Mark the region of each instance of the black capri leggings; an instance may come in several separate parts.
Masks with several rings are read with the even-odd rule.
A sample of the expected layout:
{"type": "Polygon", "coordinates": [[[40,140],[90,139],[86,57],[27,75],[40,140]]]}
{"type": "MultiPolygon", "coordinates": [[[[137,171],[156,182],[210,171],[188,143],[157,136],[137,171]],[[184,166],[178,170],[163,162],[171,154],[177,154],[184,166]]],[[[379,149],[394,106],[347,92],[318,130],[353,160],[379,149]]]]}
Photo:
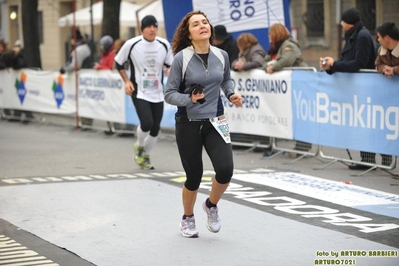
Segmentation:
{"type": "Polygon", "coordinates": [[[176,139],[182,164],[187,176],[185,187],[192,192],[199,188],[203,172],[202,149],[204,147],[212,163],[216,175],[215,177],[218,183],[223,184],[229,183],[233,174],[233,170],[234,166],[233,161],[232,148],[231,143],[226,143],[209,121],[192,121],[188,122],[176,122],[176,139]]]}
{"type": "Polygon", "coordinates": [[[150,135],[154,137],[158,136],[158,135],[163,114],[164,104],[163,102],[155,103],[149,102],[145,100],[136,98],[137,97],[132,97],[133,103],[135,107],[140,123],[141,130],[144,132],[150,131],[150,135]]]}

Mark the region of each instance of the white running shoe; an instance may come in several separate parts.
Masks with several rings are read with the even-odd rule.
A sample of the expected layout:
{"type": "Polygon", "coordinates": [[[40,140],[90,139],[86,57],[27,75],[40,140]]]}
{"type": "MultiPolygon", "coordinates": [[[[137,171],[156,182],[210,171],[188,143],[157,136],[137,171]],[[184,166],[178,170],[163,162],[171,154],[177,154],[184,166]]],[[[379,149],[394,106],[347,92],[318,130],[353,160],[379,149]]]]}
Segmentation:
{"type": "Polygon", "coordinates": [[[202,205],[204,210],[207,214],[208,219],[207,220],[207,227],[210,232],[217,233],[220,231],[221,225],[221,220],[218,214],[218,207],[214,207],[208,208],[206,205],[206,200],[202,205]]]}
{"type": "Polygon", "coordinates": [[[183,236],[189,238],[195,238],[199,236],[199,234],[196,228],[194,215],[191,217],[186,217],[186,219],[182,219],[181,224],[180,222],[180,227],[182,235],[183,236]]]}

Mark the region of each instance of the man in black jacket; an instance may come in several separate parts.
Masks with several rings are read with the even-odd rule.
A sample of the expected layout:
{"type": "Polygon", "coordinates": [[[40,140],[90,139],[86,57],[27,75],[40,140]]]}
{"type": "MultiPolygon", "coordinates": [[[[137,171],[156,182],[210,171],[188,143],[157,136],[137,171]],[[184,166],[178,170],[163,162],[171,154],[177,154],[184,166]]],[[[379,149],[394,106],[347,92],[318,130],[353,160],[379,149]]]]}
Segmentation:
{"type": "Polygon", "coordinates": [[[329,74],[332,74],[336,72],[356,72],[362,69],[374,69],[374,64],[376,57],[373,38],[367,28],[365,28],[360,18],[360,13],[357,9],[352,7],[344,11],[342,15],[341,25],[345,33],[345,44],[342,50],[340,59],[335,61],[333,58],[329,57],[320,58],[320,68],[324,70],[329,74]]]}
{"type": "MultiPolygon", "coordinates": [[[[332,57],[328,57],[320,58],[320,68],[330,74],[337,72],[357,72],[361,69],[374,69],[374,64],[376,57],[376,52],[373,39],[368,29],[364,27],[363,23],[360,19],[360,13],[356,8],[352,7],[347,9],[342,13],[341,24],[345,34],[345,44],[342,50],[340,59],[335,61],[332,57]]],[[[362,162],[374,164],[376,163],[375,157],[375,153],[365,152],[361,151],[360,153],[362,162]]],[[[356,170],[365,170],[370,169],[370,166],[359,164],[354,164],[349,166],[349,169],[356,170]]],[[[388,166],[392,163],[392,157],[388,155],[382,155],[382,164],[388,166]]]]}

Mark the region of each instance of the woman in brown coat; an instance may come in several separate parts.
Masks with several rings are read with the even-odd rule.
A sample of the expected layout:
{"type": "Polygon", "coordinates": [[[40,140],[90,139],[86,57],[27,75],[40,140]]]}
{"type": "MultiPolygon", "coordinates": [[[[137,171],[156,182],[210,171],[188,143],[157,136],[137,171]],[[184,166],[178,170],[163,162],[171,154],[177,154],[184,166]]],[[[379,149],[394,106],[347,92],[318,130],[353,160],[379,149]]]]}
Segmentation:
{"type": "Polygon", "coordinates": [[[237,59],[232,62],[231,66],[234,71],[244,71],[256,68],[262,67],[263,60],[266,54],[266,53],[262,46],[258,42],[257,38],[253,34],[249,33],[242,33],[237,39],[237,44],[240,51],[237,59]]]}

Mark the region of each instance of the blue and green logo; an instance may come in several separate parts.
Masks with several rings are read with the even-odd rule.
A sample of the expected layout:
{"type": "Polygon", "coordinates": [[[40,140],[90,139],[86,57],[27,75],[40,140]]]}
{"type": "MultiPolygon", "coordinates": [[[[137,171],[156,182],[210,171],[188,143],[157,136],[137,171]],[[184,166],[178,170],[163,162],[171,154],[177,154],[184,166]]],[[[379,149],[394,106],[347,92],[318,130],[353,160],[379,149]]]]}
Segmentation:
{"type": "Polygon", "coordinates": [[[54,97],[57,104],[57,106],[59,109],[65,97],[63,90],[63,86],[64,80],[62,76],[63,75],[59,75],[57,81],[54,80],[53,83],[52,89],[54,93],[54,97]]]}
{"type": "Polygon", "coordinates": [[[15,83],[15,87],[17,91],[18,96],[20,100],[21,104],[23,104],[23,102],[27,93],[27,91],[25,87],[27,76],[24,72],[21,72],[20,79],[21,80],[16,79],[15,83]]]}

